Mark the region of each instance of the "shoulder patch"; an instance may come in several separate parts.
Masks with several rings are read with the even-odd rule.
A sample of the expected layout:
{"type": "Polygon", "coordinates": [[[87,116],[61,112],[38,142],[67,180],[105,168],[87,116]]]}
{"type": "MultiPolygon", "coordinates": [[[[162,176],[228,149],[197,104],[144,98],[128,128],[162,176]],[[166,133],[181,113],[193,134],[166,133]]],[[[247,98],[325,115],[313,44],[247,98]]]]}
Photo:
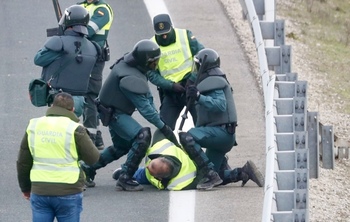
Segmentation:
{"type": "Polygon", "coordinates": [[[134,76],[126,76],[120,80],[120,87],[125,89],[131,92],[138,94],[145,94],[149,92],[150,92],[148,84],[145,80],[138,78],[134,76]]]}

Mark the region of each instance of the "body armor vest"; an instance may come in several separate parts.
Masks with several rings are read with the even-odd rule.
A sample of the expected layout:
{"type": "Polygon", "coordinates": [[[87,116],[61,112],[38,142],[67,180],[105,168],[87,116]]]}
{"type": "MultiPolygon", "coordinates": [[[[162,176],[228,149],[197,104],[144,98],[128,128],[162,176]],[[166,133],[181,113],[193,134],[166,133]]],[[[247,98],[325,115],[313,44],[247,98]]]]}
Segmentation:
{"type": "Polygon", "coordinates": [[[98,56],[96,48],[94,44],[85,38],[80,36],[60,36],[60,41],[61,39],[63,45],[61,49],[65,52],[61,57],[53,62],[47,66],[43,68],[42,75],[43,79],[45,80],[55,89],[64,91],[73,95],[83,95],[87,92],[90,75],[98,56]]]}
{"type": "MultiPolygon", "coordinates": [[[[235,104],[233,96],[232,89],[228,82],[224,77],[224,74],[220,75],[211,75],[209,74],[207,78],[203,79],[197,86],[197,87],[201,94],[205,95],[206,93],[211,91],[220,89],[224,91],[225,96],[226,100],[226,111],[221,113],[217,113],[209,112],[199,104],[197,102],[196,106],[197,114],[198,112],[197,126],[213,126],[225,124],[230,123],[237,122],[237,116],[235,104]]],[[[215,71],[219,71],[218,67],[215,71]]]]}
{"type": "MultiPolygon", "coordinates": [[[[120,83],[122,78],[129,77],[136,78],[140,81],[144,81],[148,88],[147,79],[145,75],[140,72],[137,68],[129,66],[124,60],[120,60],[117,64],[114,65],[111,72],[105,81],[99,95],[100,101],[104,106],[110,107],[123,112],[130,115],[135,111],[135,107],[131,101],[124,95],[120,88],[120,83]]],[[[138,88],[137,84],[130,87],[130,91],[137,93],[138,88]],[[132,90],[133,87],[135,91],[132,90]]]]}

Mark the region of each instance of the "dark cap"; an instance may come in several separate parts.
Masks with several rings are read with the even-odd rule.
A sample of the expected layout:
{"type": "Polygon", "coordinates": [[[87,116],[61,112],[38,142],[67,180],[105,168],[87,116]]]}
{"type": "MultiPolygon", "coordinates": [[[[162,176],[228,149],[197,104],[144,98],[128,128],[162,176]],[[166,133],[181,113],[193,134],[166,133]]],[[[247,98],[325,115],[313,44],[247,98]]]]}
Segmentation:
{"type": "Polygon", "coordinates": [[[157,35],[161,35],[170,32],[172,27],[172,23],[169,15],[167,14],[158,14],[160,15],[156,15],[153,19],[153,23],[155,32],[157,35]]]}

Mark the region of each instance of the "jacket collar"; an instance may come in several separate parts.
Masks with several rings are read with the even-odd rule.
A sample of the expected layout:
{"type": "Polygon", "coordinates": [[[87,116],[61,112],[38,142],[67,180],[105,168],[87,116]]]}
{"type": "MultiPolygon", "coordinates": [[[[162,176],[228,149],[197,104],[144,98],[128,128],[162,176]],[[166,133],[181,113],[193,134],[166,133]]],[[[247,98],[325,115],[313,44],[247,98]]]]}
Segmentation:
{"type": "Polygon", "coordinates": [[[78,117],[74,114],[74,112],[68,110],[61,107],[53,106],[51,106],[46,112],[46,116],[64,116],[69,118],[73,121],[75,122],[79,122],[80,121],[78,117]]]}

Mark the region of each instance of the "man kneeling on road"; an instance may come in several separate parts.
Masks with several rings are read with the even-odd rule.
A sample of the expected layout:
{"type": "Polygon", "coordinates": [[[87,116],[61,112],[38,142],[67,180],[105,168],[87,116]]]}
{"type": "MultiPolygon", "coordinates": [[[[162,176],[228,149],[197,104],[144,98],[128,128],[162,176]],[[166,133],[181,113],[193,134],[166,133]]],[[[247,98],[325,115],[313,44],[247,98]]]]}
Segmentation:
{"type": "MultiPolygon", "coordinates": [[[[134,175],[134,179],[141,184],[150,184],[161,190],[186,190],[190,189],[209,190],[216,186],[242,181],[242,187],[250,180],[256,183],[259,187],[263,187],[264,181],[263,176],[252,161],[250,160],[242,167],[231,170],[225,162],[225,167],[221,167],[219,174],[221,178],[215,177],[216,179],[210,180],[208,177],[208,173],[212,171],[213,174],[217,174],[213,169],[213,165],[206,156],[195,150],[184,150],[177,147],[163,136],[161,132],[157,130],[154,135],[153,144],[147,151],[146,156],[146,168],[139,168],[134,175]],[[187,153],[191,153],[193,155],[188,155],[187,153]]],[[[117,180],[121,172],[121,167],[113,172],[113,178],[117,180]]]]}

